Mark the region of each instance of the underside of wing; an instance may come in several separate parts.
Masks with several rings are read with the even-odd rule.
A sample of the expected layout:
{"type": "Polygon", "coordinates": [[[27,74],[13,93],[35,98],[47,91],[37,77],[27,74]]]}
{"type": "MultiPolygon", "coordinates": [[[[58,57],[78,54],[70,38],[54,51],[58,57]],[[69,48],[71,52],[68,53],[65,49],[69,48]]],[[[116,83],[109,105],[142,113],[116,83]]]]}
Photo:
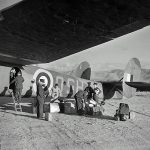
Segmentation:
{"type": "Polygon", "coordinates": [[[34,64],[41,63],[39,61],[35,60],[27,59],[19,57],[16,57],[14,56],[1,53],[0,54],[0,65],[4,66],[8,66],[11,67],[16,66],[20,67],[26,65],[34,64]]]}

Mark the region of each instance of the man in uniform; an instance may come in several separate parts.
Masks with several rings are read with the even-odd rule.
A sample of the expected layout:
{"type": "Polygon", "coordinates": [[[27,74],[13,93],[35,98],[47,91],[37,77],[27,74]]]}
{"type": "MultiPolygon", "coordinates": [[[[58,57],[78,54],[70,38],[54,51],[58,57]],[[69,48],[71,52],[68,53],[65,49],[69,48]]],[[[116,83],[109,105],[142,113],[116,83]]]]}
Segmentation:
{"type": "Polygon", "coordinates": [[[13,93],[14,93],[15,98],[18,103],[20,103],[21,99],[21,95],[23,87],[24,78],[22,77],[21,72],[18,72],[17,75],[17,77],[12,80],[10,84],[10,85],[14,83],[15,86],[14,87],[13,93]]]}
{"type": "Polygon", "coordinates": [[[43,117],[43,108],[45,97],[44,86],[45,82],[44,84],[44,79],[40,79],[37,85],[37,118],[42,119],[43,117]]]}
{"type": "Polygon", "coordinates": [[[89,100],[93,98],[94,91],[92,87],[91,86],[91,82],[88,82],[88,86],[86,87],[84,91],[86,91],[88,93],[87,98],[89,100]]]}

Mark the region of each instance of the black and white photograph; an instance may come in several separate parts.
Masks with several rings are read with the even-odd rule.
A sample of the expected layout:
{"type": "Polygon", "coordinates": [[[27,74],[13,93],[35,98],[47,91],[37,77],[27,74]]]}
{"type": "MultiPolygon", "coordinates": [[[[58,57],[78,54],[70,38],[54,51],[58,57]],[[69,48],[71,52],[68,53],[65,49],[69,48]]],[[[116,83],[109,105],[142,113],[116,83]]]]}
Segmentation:
{"type": "Polygon", "coordinates": [[[150,0],[0,0],[0,150],[150,150],[150,0]]]}

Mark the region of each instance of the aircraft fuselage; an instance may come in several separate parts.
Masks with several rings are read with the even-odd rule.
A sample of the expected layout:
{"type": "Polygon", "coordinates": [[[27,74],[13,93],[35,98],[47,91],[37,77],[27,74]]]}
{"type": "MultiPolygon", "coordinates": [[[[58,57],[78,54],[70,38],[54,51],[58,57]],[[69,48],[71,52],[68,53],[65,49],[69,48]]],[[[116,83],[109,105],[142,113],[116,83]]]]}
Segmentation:
{"type": "MultiPolygon", "coordinates": [[[[23,78],[24,78],[23,89],[22,94],[23,96],[28,94],[29,92],[31,95],[32,96],[36,96],[36,88],[37,82],[41,79],[39,78],[43,78],[45,79],[45,83],[50,91],[52,87],[53,87],[55,83],[58,83],[60,90],[61,88],[62,93],[62,97],[66,97],[69,94],[71,94],[71,96],[75,96],[73,95],[79,90],[84,90],[87,85],[87,82],[91,81],[91,86],[93,86],[94,81],[87,80],[64,74],[50,70],[48,70],[40,68],[33,66],[24,66],[21,70],[23,78]]],[[[10,95],[10,93],[6,91],[5,93],[5,89],[9,88],[10,76],[10,71],[12,68],[10,67],[0,66],[0,80],[1,78],[0,85],[0,95],[2,96],[6,95],[10,95]]],[[[98,87],[102,90],[102,88],[101,83],[98,83],[98,87]]]]}

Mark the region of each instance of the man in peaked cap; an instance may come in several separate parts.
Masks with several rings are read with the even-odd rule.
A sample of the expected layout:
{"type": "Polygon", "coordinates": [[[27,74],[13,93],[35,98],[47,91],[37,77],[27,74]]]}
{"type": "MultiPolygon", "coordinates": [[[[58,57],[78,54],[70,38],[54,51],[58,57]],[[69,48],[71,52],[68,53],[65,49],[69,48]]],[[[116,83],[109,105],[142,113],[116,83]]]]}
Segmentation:
{"type": "Polygon", "coordinates": [[[91,82],[88,82],[88,86],[86,87],[84,91],[86,91],[88,93],[87,98],[88,100],[93,98],[94,91],[92,87],[91,86],[91,82]]]}
{"type": "Polygon", "coordinates": [[[45,98],[45,94],[44,90],[45,80],[44,79],[40,79],[37,85],[37,118],[42,119],[43,117],[43,107],[45,98]]]}

